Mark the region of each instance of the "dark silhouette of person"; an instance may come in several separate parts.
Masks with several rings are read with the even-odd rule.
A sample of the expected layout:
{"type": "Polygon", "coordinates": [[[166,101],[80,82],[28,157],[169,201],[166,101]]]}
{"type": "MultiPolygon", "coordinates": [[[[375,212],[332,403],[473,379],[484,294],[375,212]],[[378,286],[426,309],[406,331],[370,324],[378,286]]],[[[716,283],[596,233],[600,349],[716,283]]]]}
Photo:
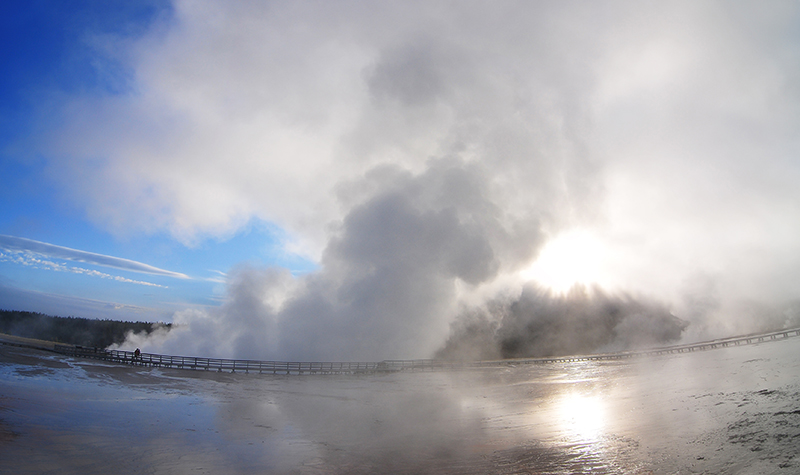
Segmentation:
{"type": "Polygon", "coordinates": [[[139,359],[141,355],[140,349],[138,348],[137,347],[134,353],[134,359],[139,359]]]}

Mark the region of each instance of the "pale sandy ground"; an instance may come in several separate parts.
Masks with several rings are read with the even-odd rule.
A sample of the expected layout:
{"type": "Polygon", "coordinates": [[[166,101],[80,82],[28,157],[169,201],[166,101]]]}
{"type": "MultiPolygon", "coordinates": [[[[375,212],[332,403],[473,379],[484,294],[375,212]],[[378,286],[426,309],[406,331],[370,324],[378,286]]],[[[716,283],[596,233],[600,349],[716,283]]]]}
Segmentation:
{"type": "Polygon", "coordinates": [[[268,376],[198,372],[109,365],[91,360],[76,360],[43,351],[0,345],[0,474],[129,474],[393,473],[678,474],[800,474],[800,372],[800,337],[781,341],[630,361],[535,365],[456,372],[379,374],[356,376],[268,376]]]}

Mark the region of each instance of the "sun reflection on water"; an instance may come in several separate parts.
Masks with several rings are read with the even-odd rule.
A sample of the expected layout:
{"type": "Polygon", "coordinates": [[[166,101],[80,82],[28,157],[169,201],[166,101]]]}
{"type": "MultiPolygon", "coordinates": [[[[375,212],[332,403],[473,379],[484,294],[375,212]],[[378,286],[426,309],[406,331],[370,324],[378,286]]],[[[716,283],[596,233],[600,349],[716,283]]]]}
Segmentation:
{"type": "Polygon", "coordinates": [[[565,393],[557,403],[557,413],[561,430],[582,442],[593,442],[599,440],[603,433],[606,423],[606,409],[603,399],[597,396],[587,395],[575,392],[565,393]]]}

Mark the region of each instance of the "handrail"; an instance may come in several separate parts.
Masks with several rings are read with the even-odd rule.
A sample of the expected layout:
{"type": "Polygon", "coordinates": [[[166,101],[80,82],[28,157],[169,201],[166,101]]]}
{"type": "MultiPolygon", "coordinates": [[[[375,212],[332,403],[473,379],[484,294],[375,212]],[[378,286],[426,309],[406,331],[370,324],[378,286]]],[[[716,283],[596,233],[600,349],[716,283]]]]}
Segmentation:
{"type": "Polygon", "coordinates": [[[497,367],[521,364],[544,364],[583,361],[614,360],[645,356],[657,356],[667,354],[710,350],[723,347],[753,344],[800,336],[800,328],[765,333],[746,335],[701,342],[640,350],[598,354],[462,362],[427,359],[407,360],[386,360],[379,362],[301,362],[269,361],[178,356],[147,353],[137,354],[131,351],[94,348],[71,345],[55,344],[52,351],[70,356],[98,359],[117,363],[158,367],[226,372],[257,372],[261,374],[350,374],[383,372],[453,370],[474,368],[497,367]]]}

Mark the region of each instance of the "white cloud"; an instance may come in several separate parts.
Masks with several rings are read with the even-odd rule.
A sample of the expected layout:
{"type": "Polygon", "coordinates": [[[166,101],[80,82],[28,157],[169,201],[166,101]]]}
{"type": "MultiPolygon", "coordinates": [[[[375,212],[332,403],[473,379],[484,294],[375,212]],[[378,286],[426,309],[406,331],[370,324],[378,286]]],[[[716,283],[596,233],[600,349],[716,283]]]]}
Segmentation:
{"type": "Polygon", "coordinates": [[[27,252],[15,251],[9,251],[9,253],[0,252],[0,262],[10,262],[16,264],[32,267],[37,269],[48,270],[78,274],[82,274],[105,279],[109,279],[121,282],[154,287],[165,288],[169,287],[145,281],[129,279],[121,276],[108,274],[95,270],[72,266],[44,259],[40,259],[37,255],[27,252]]]}
{"type": "MultiPolygon", "coordinates": [[[[640,3],[516,2],[185,2],[175,4],[175,18],[127,46],[124,55],[135,74],[135,95],[73,97],[61,111],[70,121],[48,137],[46,154],[71,195],[99,223],[121,234],[167,230],[188,244],[210,235],[226,237],[254,216],[278,224],[294,237],[290,249],[320,258],[324,269],[301,283],[318,294],[302,294],[284,332],[345,332],[370,321],[366,308],[402,319],[394,298],[423,302],[414,309],[429,318],[414,332],[392,324],[365,326],[390,344],[395,329],[406,339],[426,340],[418,348],[427,352],[445,331],[464,280],[469,292],[478,292],[530,264],[545,240],[574,225],[590,231],[606,252],[606,279],[624,288],[679,302],[684,282],[697,272],[721,276],[720,292],[731,299],[784,299],[794,297],[800,246],[794,238],[800,230],[799,100],[798,7],[791,3],[683,2],[640,3]],[[380,262],[413,263],[425,269],[429,260],[440,265],[426,290],[400,285],[385,293],[383,301],[341,299],[362,296],[380,262]],[[433,234],[410,248],[400,241],[386,248],[354,233],[356,228],[375,235],[393,225],[392,216],[433,234]],[[477,252],[475,268],[463,267],[458,253],[432,253],[444,235],[477,252]],[[407,252],[407,259],[369,255],[371,245],[386,252],[407,252]],[[308,319],[321,312],[324,325],[313,326],[308,319]],[[456,163],[452,177],[442,170],[442,163],[456,163]],[[435,215],[442,219],[441,229],[426,220],[435,215]],[[371,214],[384,205],[395,215],[371,214]],[[436,288],[440,298],[427,298],[424,291],[436,288]]],[[[384,279],[418,276],[410,271],[383,274],[384,279]]]]}
{"type": "MultiPolygon", "coordinates": [[[[64,247],[20,237],[0,235],[0,249],[5,249],[12,252],[32,253],[38,255],[60,259],[64,259],[140,273],[164,276],[183,279],[188,279],[188,275],[162,269],[139,262],[127,259],[64,247]]],[[[63,265],[50,262],[47,264],[58,271],[63,265]]]]}

